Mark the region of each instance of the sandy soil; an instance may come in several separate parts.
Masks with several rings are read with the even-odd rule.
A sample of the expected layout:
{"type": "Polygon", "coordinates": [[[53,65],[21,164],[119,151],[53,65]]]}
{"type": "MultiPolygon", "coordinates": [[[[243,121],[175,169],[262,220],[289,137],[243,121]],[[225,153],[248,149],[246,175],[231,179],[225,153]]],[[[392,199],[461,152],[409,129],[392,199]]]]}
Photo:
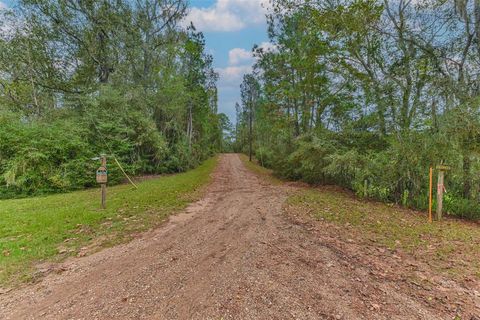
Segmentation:
{"type": "MultiPolygon", "coordinates": [[[[237,155],[223,155],[204,199],[190,206],[186,212],[170,218],[169,222],[129,243],[99,252],[90,256],[68,260],[60,265],[40,282],[0,295],[0,319],[260,319],[452,319],[456,312],[438,304],[430,303],[423,292],[416,294],[410,288],[381,272],[386,268],[390,274],[396,274],[395,265],[379,256],[358,257],[358,252],[366,252],[356,248],[355,240],[335,238],[335,232],[298,218],[287,217],[281,207],[293,187],[272,185],[247,170],[237,155]]],[[[478,298],[471,297],[464,302],[470,317],[479,310],[478,298]]],[[[454,290],[462,290],[453,285],[454,290]]]]}

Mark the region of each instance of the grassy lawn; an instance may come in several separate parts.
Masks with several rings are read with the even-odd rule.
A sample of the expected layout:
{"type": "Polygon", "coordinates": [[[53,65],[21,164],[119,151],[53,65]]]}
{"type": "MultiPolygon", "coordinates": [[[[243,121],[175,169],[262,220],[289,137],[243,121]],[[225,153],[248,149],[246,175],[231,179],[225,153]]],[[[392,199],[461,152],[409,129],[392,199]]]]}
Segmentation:
{"type": "Polygon", "coordinates": [[[400,249],[414,256],[417,260],[425,262],[438,271],[456,277],[469,277],[480,278],[480,226],[472,222],[450,219],[439,222],[428,223],[426,213],[410,210],[396,206],[382,203],[357,199],[354,195],[331,186],[322,188],[301,190],[288,198],[288,211],[303,212],[316,219],[343,226],[344,237],[357,239],[358,241],[373,244],[391,249],[400,249]]]}
{"type": "MultiPolygon", "coordinates": [[[[406,252],[411,255],[417,260],[428,264],[432,269],[455,278],[471,278],[480,279],[480,224],[472,222],[448,218],[440,222],[429,223],[427,219],[427,213],[415,211],[384,203],[359,199],[351,193],[336,187],[307,188],[300,188],[289,197],[285,206],[286,211],[292,213],[303,213],[315,219],[340,226],[338,236],[344,239],[355,239],[356,242],[388,248],[392,250],[398,249],[406,252]]],[[[271,171],[249,162],[247,156],[241,156],[247,168],[258,174],[279,182],[276,178],[271,178],[271,171]]]]}
{"type": "Polygon", "coordinates": [[[138,184],[139,189],[135,190],[129,185],[121,185],[108,188],[107,195],[107,210],[100,209],[100,190],[95,189],[43,197],[0,201],[0,286],[7,286],[34,279],[34,264],[44,261],[60,261],[68,256],[86,254],[104,247],[127,241],[135,234],[158,225],[170,215],[184,208],[191,202],[200,197],[202,188],[210,179],[210,175],[216,164],[216,159],[211,158],[197,168],[188,172],[144,181],[138,184]]]}

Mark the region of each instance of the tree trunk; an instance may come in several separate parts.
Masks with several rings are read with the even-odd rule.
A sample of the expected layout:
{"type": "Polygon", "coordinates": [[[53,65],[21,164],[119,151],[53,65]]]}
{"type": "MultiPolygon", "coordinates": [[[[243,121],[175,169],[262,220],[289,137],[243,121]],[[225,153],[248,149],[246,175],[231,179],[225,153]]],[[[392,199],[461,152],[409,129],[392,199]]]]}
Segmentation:
{"type": "Polygon", "coordinates": [[[252,159],[252,139],[253,141],[252,132],[252,126],[253,110],[252,105],[250,105],[249,116],[249,160],[251,163],[252,159]]]}
{"type": "Polygon", "coordinates": [[[30,43],[28,43],[27,47],[27,51],[29,66],[29,73],[30,81],[32,92],[32,97],[34,104],[35,107],[37,111],[37,115],[40,116],[42,112],[41,112],[37,97],[37,92],[33,76],[33,65],[31,55],[30,43]]]}
{"type": "Polygon", "coordinates": [[[191,151],[192,142],[193,128],[193,118],[192,109],[192,105],[190,102],[189,107],[189,109],[187,127],[187,133],[188,141],[189,151],[191,151]]]}
{"type": "Polygon", "coordinates": [[[471,191],[471,179],[470,175],[471,161],[470,157],[466,154],[463,157],[463,197],[467,199],[470,199],[471,191]]]}
{"type": "Polygon", "coordinates": [[[103,30],[100,30],[97,35],[97,41],[98,39],[101,55],[99,59],[100,63],[98,67],[98,78],[100,83],[107,83],[109,79],[110,72],[110,68],[108,65],[108,61],[106,49],[106,35],[103,30]]]}
{"type": "Polygon", "coordinates": [[[437,102],[434,98],[431,104],[431,110],[432,126],[431,128],[433,132],[437,132],[437,127],[438,129],[437,122],[437,102]]]}

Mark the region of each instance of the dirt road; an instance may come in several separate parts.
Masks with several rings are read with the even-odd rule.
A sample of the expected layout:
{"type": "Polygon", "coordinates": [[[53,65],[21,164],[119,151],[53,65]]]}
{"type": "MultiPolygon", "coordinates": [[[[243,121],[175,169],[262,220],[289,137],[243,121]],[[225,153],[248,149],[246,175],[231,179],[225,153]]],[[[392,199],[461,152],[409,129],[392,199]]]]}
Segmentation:
{"type": "Polygon", "coordinates": [[[319,236],[302,223],[296,223],[283,214],[282,205],[292,187],[271,185],[247,170],[237,155],[223,155],[204,199],[190,206],[185,213],[172,217],[168,223],[127,244],[104,250],[90,256],[72,259],[62,264],[62,272],[50,274],[40,282],[0,296],[0,318],[5,319],[201,319],[452,319],[451,315],[442,309],[435,309],[415,297],[394,282],[385,281],[371,273],[368,265],[354,265],[349,256],[334,244],[342,239],[333,239],[319,236]]]}

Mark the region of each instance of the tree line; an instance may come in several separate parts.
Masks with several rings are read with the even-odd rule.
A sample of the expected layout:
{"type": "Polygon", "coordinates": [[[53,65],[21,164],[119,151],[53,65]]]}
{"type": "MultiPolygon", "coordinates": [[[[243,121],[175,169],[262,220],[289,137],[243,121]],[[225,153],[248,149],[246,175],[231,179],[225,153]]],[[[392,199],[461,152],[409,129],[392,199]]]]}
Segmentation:
{"type": "Polygon", "coordinates": [[[253,152],[262,165],[272,168],[282,177],[320,184],[336,184],[352,190],[361,196],[423,209],[428,206],[429,167],[444,164],[452,166],[446,177],[446,193],[444,206],[449,213],[468,218],[480,218],[480,164],[479,160],[480,132],[479,96],[480,92],[480,2],[471,0],[444,1],[440,0],[411,1],[407,0],[352,0],[312,1],[281,0],[273,2],[268,18],[268,35],[273,48],[269,51],[255,46],[253,51],[256,61],[252,73],[245,76],[241,88],[241,104],[237,105],[234,149],[248,153],[250,135],[253,142],[253,152]]]}
{"type": "MultiPolygon", "coordinates": [[[[203,35],[192,25],[184,28],[182,21],[186,13],[187,3],[183,0],[20,0],[13,9],[0,10],[0,198],[70,190],[92,186],[95,182],[94,172],[99,163],[91,159],[102,153],[116,157],[131,175],[177,172],[193,167],[222,148],[222,130],[227,116],[217,113],[217,75],[212,66],[212,56],[206,53],[203,35]]],[[[111,164],[109,181],[115,183],[123,179],[118,169],[111,164]]]]}

